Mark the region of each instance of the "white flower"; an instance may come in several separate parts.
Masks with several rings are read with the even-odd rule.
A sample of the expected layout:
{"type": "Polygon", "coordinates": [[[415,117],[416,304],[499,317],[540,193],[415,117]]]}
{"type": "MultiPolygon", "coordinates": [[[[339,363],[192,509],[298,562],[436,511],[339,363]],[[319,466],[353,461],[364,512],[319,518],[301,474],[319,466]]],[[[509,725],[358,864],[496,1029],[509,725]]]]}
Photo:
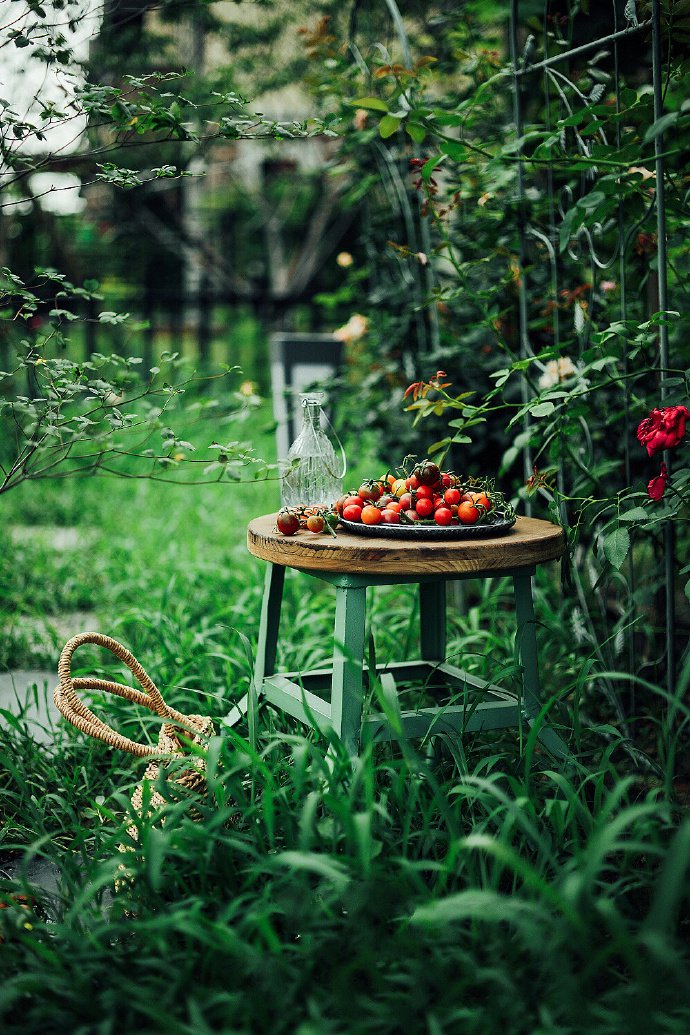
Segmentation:
{"type": "Polygon", "coordinates": [[[336,257],[336,264],[342,268],[348,268],[353,265],[354,260],[352,255],[348,252],[343,251],[339,253],[336,257]]]}
{"type": "Polygon", "coordinates": [[[360,314],[353,314],[345,325],[337,329],[332,333],[336,339],[346,343],[352,342],[362,338],[368,329],[369,322],[367,318],[360,314]]]}
{"type": "Polygon", "coordinates": [[[538,382],[538,386],[540,390],[547,389],[578,374],[578,370],[569,357],[564,356],[556,360],[549,361],[545,366],[542,374],[538,382]]]}

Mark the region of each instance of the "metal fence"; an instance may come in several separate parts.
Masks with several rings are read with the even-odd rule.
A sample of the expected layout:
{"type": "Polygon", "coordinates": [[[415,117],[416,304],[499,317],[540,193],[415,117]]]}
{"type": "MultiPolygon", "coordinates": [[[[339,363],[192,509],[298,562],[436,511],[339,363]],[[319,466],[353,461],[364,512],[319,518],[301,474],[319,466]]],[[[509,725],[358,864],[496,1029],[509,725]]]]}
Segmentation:
{"type": "MultiPolygon", "coordinates": [[[[496,77],[495,90],[505,92],[504,112],[514,144],[516,196],[510,212],[516,243],[517,321],[520,359],[530,360],[539,349],[532,340],[537,306],[550,306],[550,333],[554,354],[572,355],[575,361],[584,354],[597,327],[593,296],[615,281],[615,304],[607,302],[605,318],[639,322],[669,310],[664,133],[658,131],[664,108],[665,83],[662,56],[662,10],[660,0],[644,5],[644,17],[639,17],[635,0],[613,0],[589,5],[587,19],[568,20],[569,3],[545,0],[535,18],[535,2],[512,0],[505,10],[512,75],[496,77]],[[623,129],[620,120],[604,118],[580,133],[581,114],[612,103],[617,116],[626,109],[626,81],[654,92],[648,130],[653,125],[654,168],[640,170],[647,180],[644,211],[629,212],[622,189],[603,220],[572,218],[579,212],[595,212],[601,196],[601,182],[612,169],[594,158],[593,140],[621,150],[623,129]],[[534,140],[540,135],[560,133],[560,164],[545,160],[535,173],[534,140]],[[587,286],[591,293],[586,303],[563,306],[564,295],[572,299],[587,286]],[[578,25],[582,38],[568,37],[557,30],[560,24],[578,25]],[[536,192],[541,198],[537,216],[531,201],[536,192]]],[[[620,483],[631,487],[639,473],[635,427],[644,414],[633,411],[629,386],[637,374],[625,350],[618,361],[622,399],[620,439],[624,470],[620,483]]],[[[676,682],[674,528],[669,520],[664,533],[665,661],[667,688],[672,693],[676,682]]],[[[395,0],[379,0],[376,8],[379,26],[387,22],[388,39],[408,68],[413,60],[403,18],[395,0]]],[[[654,379],[645,389],[664,405],[670,364],[668,327],[662,319],[655,324],[656,350],[654,379]]],[[[353,0],[349,39],[354,57],[363,70],[365,20],[372,7],[363,0],[353,0]]],[[[530,441],[536,428],[528,411],[524,417],[521,451],[524,481],[533,474],[533,451],[530,441]]],[[[418,335],[419,350],[438,348],[438,327],[431,321],[418,335]]],[[[633,613],[635,606],[635,551],[629,550],[625,573],[633,613]]],[[[567,474],[561,464],[557,476],[561,499],[568,496],[567,474]]],[[[629,636],[628,672],[636,673],[633,638],[629,636]]],[[[411,240],[424,241],[424,220],[418,219],[411,240]]],[[[399,221],[407,227],[411,216],[400,201],[399,221]]],[[[523,401],[533,396],[534,385],[523,379],[523,401]]],[[[411,297],[416,298],[429,283],[412,285],[411,297]]],[[[567,525],[569,508],[562,506],[561,519],[567,525]]],[[[670,470],[671,458],[665,453],[664,460],[670,470]]],[[[487,125],[488,137],[496,129],[487,125]]],[[[606,187],[611,196],[611,176],[606,187]]]]}
{"type": "MultiPolygon", "coordinates": [[[[587,198],[595,198],[601,171],[591,159],[591,143],[576,131],[561,141],[569,147],[573,163],[588,162],[574,186],[572,179],[558,190],[550,167],[545,172],[549,217],[548,225],[535,225],[528,216],[527,195],[531,165],[518,161],[518,201],[520,245],[519,312],[521,356],[530,356],[530,276],[541,253],[547,252],[553,308],[553,343],[558,351],[563,331],[557,303],[562,290],[571,288],[586,266],[593,285],[607,276],[616,277],[620,321],[627,321],[631,310],[631,291],[638,289],[639,277],[630,271],[632,247],[644,227],[656,226],[655,270],[648,273],[653,283],[652,307],[661,312],[669,310],[668,295],[664,141],[662,132],[654,136],[655,168],[650,202],[642,217],[630,222],[621,196],[609,224],[581,228],[564,249],[559,246],[568,214],[575,205],[587,207],[587,198]]],[[[635,0],[596,5],[608,14],[607,30],[576,46],[562,48],[553,54],[549,2],[544,4],[541,40],[533,30],[521,34],[521,6],[519,0],[511,0],[509,33],[513,74],[512,92],[515,132],[519,142],[524,136],[526,98],[539,97],[546,130],[551,130],[559,120],[577,114],[577,107],[593,107],[606,92],[615,94],[616,113],[621,111],[623,82],[620,60],[635,39],[638,52],[648,52],[653,98],[653,120],[656,124],[663,114],[661,0],[653,0],[649,20],[639,20],[635,0]],[[586,95],[577,87],[579,64],[597,53],[609,62],[610,83],[593,86],[586,95]],[[533,57],[538,48],[543,56],[534,61],[533,57]]],[[[666,687],[672,693],[676,682],[674,528],[669,520],[665,530],[666,687]]],[[[668,326],[662,321],[658,328],[658,398],[664,402],[669,361],[668,326]]],[[[629,394],[626,389],[624,401],[625,427],[622,434],[627,485],[631,483],[631,439],[636,420],[629,407],[629,394]]],[[[523,458],[526,479],[533,469],[529,447],[525,448],[523,458]]],[[[636,581],[632,551],[628,560],[628,576],[633,587],[636,581]]],[[[560,493],[567,492],[562,468],[558,474],[560,493]]],[[[621,147],[621,122],[616,123],[616,146],[621,147]]],[[[625,355],[621,360],[625,376],[628,372],[625,355]]],[[[518,147],[517,158],[522,159],[522,147],[518,147]]],[[[665,454],[665,461],[670,468],[671,458],[665,454]]]]}

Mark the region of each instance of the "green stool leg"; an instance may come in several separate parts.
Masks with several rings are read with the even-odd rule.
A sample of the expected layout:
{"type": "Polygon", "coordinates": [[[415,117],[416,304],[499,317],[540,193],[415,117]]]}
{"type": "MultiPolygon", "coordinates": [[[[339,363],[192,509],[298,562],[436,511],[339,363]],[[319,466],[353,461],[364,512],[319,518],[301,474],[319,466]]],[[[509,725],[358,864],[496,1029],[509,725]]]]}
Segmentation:
{"type": "Polygon", "coordinates": [[[420,637],[421,659],[427,661],[444,661],[446,656],[446,583],[440,580],[432,583],[419,583],[420,624],[420,637]]]}
{"type": "MultiPolygon", "coordinates": [[[[513,577],[517,623],[517,644],[523,671],[523,711],[531,726],[539,713],[541,705],[541,694],[536,636],[536,626],[532,594],[532,580],[529,572],[516,572],[513,577]]],[[[564,742],[549,726],[543,725],[539,733],[539,740],[557,757],[566,757],[570,754],[564,742]]]]}
{"type": "Polygon", "coordinates": [[[277,649],[281,607],[285,574],[285,567],[269,563],[266,570],[264,586],[255,672],[255,681],[258,686],[265,676],[274,674],[277,649]]]}
{"type": "Polygon", "coordinates": [[[251,685],[248,693],[236,704],[222,721],[224,726],[232,727],[247,714],[248,720],[250,742],[255,746],[256,738],[256,715],[258,704],[258,698],[262,692],[264,676],[274,674],[285,570],[284,566],[274,565],[269,563],[266,568],[256,657],[251,685]]]}
{"type": "Polygon", "coordinates": [[[363,700],[363,669],[365,638],[366,587],[349,588],[337,586],[336,591],[336,605],[331,702],[331,715],[333,727],[342,740],[350,754],[356,755],[359,749],[363,700]]]}
{"type": "Polygon", "coordinates": [[[274,673],[276,659],[281,607],[285,573],[285,567],[269,563],[266,570],[256,657],[253,681],[251,686],[248,713],[249,740],[254,746],[256,742],[256,718],[259,697],[263,690],[263,678],[274,673]]]}

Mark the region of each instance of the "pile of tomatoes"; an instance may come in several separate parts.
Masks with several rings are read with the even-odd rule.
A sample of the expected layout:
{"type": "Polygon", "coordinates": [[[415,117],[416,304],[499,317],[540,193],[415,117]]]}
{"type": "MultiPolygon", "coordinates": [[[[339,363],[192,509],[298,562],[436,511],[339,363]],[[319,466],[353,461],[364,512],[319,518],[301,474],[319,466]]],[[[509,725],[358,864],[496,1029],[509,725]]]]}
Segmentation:
{"type": "Polygon", "coordinates": [[[331,509],[322,507],[301,507],[295,508],[283,507],[279,512],[276,519],[276,527],[282,534],[290,536],[295,534],[301,529],[305,529],[315,534],[325,532],[335,535],[335,528],[339,520],[337,516],[331,509]]]}
{"type": "Polygon", "coordinates": [[[494,498],[482,488],[470,487],[454,474],[440,470],[436,464],[427,460],[416,466],[410,475],[397,478],[390,474],[382,479],[365,480],[359,488],[340,498],[335,505],[335,511],[343,520],[371,525],[386,524],[434,523],[439,526],[472,525],[486,521],[494,509],[494,498]]]}

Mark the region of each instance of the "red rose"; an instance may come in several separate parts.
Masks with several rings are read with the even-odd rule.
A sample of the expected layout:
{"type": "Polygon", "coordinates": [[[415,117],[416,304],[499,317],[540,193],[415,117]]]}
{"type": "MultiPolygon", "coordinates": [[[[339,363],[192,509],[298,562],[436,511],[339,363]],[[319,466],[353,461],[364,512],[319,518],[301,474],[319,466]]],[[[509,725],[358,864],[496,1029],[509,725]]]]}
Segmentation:
{"type": "Polygon", "coordinates": [[[648,484],[648,495],[653,501],[657,502],[663,497],[666,487],[668,477],[666,465],[662,463],[659,475],[651,479],[648,484]]]}
{"type": "Polygon", "coordinates": [[[690,412],[684,405],[679,405],[661,409],[655,408],[639,425],[637,431],[637,437],[639,441],[646,449],[650,457],[663,450],[676,447],[684,437],[686,428],[686,421],[690,416],[690,412]]]}

